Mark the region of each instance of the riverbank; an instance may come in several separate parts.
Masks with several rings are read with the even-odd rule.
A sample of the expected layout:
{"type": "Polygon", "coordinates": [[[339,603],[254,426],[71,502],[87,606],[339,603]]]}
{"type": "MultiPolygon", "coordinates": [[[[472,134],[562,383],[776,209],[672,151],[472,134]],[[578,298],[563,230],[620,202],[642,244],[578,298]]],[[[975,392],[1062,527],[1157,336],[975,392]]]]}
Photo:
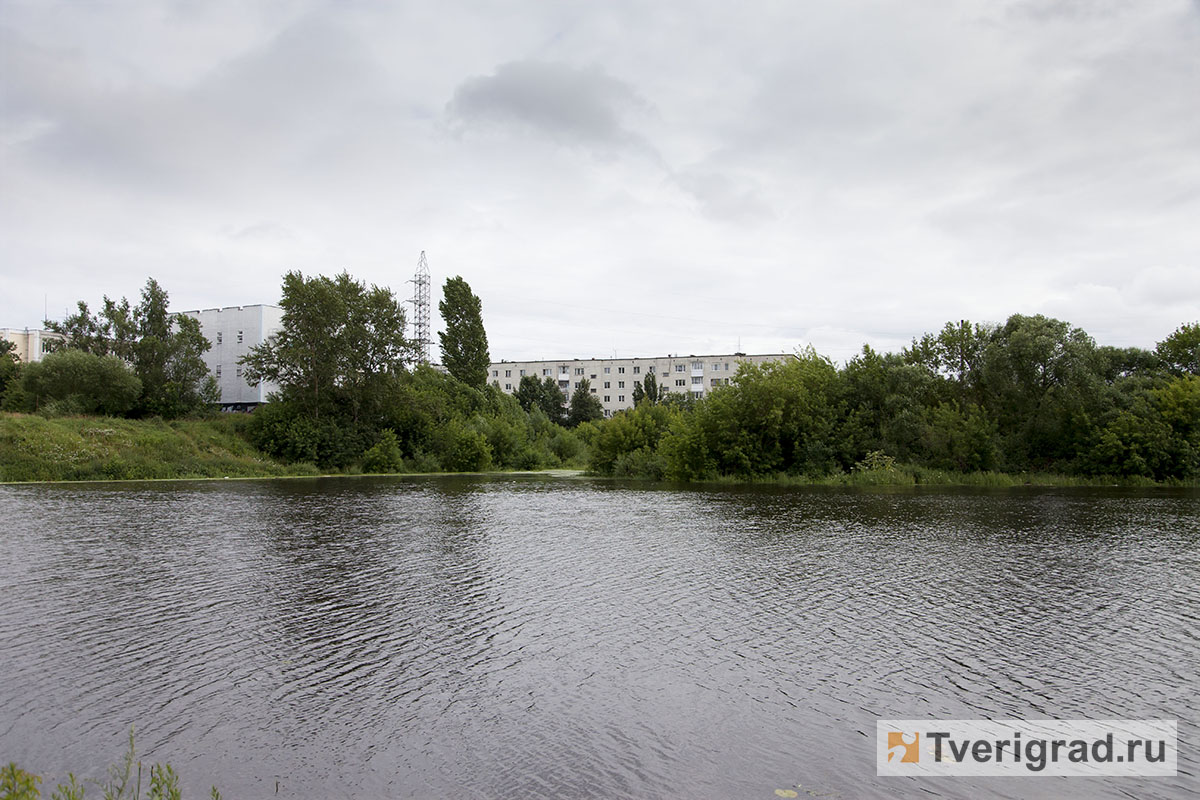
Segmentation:
{"type": "Polygon", "coordinates": [[[277,462],[253,448],[239,432],[249,419],[242,415],[224,415],[207,419],[163,420],[134,420],[99,417],[71,417],[45,418],[36,415],[0,413],[0,482],[130,480],[190,478],[259,477],[314,475],[319,471],[309,464],[288,465],[277,462]]]}
{"type": "MultiPolygon", "coordinates": [[[[242,435],[249,418],[245,415],[222,415],[210,418],[171,421],[81,417],[44,418],[36,415],[0,413],[0,483],[138,480],[160,480],[340,476],[358,473],[322,471],[310,464],[283,464],[256,450],[242,435]]],[[[869,469],[823,476],[797,475],[785,473],[755,477],[721,477],[694,485],[763,484],[781,486],[968,486],[1000,488],[1026,486],[1118,486],[1135,487],[1200,485],[1196,482],[1157,482],[1144,477],[1080,476],[1047,473],[951,472],[895,463],[891,468],[869,469]]],[[[536,471],[562,477],[597,477],[576,469],[536,471]]],[[[525,474],[520,472],[436,473],[437,474],[525,474]]],[[[618,480],[653,481],[624,475],[618,480]]]]}
{"type": "Polygon", "coordinates": [[[783,473],[769,476],[750,478],[723,477],[704,482],[716,485],[743,484],[755,484],[785,486],[946,486],[1008,488],[1027,486],[1056,487],[1141,487],[1174,486],[1194,487],[1200,485],[1195,481],[1171,481],[1161,482],[1139,476],[1083,476],[1036,472],[1018,473],[984,472],[963,473],[931,469],[913,465],[897,465],[894,469],[855,471],[819,477],[783,473]]]}

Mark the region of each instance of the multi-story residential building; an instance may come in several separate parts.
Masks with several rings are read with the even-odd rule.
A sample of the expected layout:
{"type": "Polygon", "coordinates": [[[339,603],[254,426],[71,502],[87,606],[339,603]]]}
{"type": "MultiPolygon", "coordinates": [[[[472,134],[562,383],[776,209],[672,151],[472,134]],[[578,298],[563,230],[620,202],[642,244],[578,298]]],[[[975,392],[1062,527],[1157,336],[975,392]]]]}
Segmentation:
{"type": "Polygon", "coordinates": [[[686,394],[697,399],[718,386],[728,384],[742,362],[759,363],[786,360],[795,357],[788,353],[755,355],[736,353],[720,355],[696,355],[617,359],[567,359],[492,363],[489,367],[489,381],[506,392],[515,393],[522,377],[532,376],[543,382],[548,377],[553,379],[568,400],[583,379],[589,380],[590,392],[600,400],[606,416],[633,406],[633,385],[643,381],[647,374],[653,374],[661,391],[686,394]]]}
{"type": "Polygon", "coordinates": [[[244,411],[266,402],[269,394],[278,391],[278,385],[266,382],[252,387],[245,378],[243,368],[238,362],[241,357],[281,329],[283,310],[275,305],[249,305],[180,312],[199,320],[201,331],[213,346],[203,356],[211,374],[215,377],[220,388],[222,409],[229,411],[244,411]]]}
{"type": "Polygon", "coordinates": [[[52,331],[26,328],[22,329],[8,328],[0,328],[0,338],[13,342],[16,346],[15,352],[19,360],[25,363],[38,362],[48,353],[52,351],[54,343],[63,341],[64,337],[60,334],[52,331]]]}

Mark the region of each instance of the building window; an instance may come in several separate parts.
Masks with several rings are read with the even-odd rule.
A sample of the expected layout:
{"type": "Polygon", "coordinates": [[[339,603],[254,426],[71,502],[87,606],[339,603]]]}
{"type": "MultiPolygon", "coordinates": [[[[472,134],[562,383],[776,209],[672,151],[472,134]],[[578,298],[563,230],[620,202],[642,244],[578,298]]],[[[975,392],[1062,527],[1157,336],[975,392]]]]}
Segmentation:
{"type": "Polygon", "coordinates": [[[697,361],[691,363],[691,367],[693,371],[703,371],[703,362],[697,361]]]}
{"type": "Polygon", "coordinates": [[[576,389],[580,388],[580,382],[575,382],[573,388],[576,389]]]}
{"type": "Polygon", "coordinates": [[[609,374],[611,371],[611,367],[606,366],[603,370],[605,374],[609,374]]]}
{"type": "Polygon", "coordinates": [[[633,374],[640,374],[640,366],[633,366],[633,374]]]}
{"type": "Polygon", "coordinates": [[[618,373],[620,374],[624,374],[625,372],[625,367],[623,366],[619,366],[618,369],[618,373]]]}
{"type": "Polygon", "coordinates": [[[712,371],[716,371],[720,369],[720,365],[719,363],[715,363],[713,364],[712,365],[712,371]]]}
{"type": "Polygon", "coordinates": [[[591,380],[595,380],[597,377],[597,375],[595,374],[591,374],[590,377],[591,380]]]}
{"type": "Polygon", "coordinates": [[[598,391],[594,388],[591,388],[590,391],[591,394],[596,394],[597,392],[598,391]]]}
{"type": "Polygon", "coordinates": [[[243,331],[239,330],[237,336],[237,343],[243,343],[243,331]]]}
{"type": "Polygon", "coordinates": [[[524,369],[520,369],[519,372],[520,377],[524,377],[526,374],[526,370],[524,369]]]}
{"type": "Polygon", "coordinates": [[[239,378],[242,377],[243,372],[242,367],[238,366],[236,369],[235,375],[239,378]]]}
{"type": "Polygon", "coordinates": [[[604,398],[604,402],[610,402],[610,397],[609,395],[605,395],[604,398]]]}
{"type": "Polygon", "coordinates": [[[729,371],[730,367],[730,365],[727,361],[724,365],[724,369],[725,371],[729,371]]]}
{"type": "Polygon", "coordinates": [[[506,383],[505,386],[505,390],[508,391],[512,391],[512,384],[510,383],[506,383]]]}
{"type": "Polygon", "coordinates": [[[653,374],[655,373],[655,366],[653,365],[649,365],[647,369],[648,373],[653,374]]]}
{"type": "Polygon", "coordinates": [[[492,371],[493,377],[498,377],[499,372],[498,370],[494,370],[492,371]]]}
{"type": "Polygon", "coordinates": [[[222,365],[217,364],[215,368],[215,377],[219,379],[222,375],[222,365]]]}
{"type": "Polygon", "coordinates": [[[675,384],[677,386],[685,386],[686,384],[686,380],[684,379],[676,379],[675,384]]]}
{"type": "Polygon", "coordinates": [[[222,332],[218,331],[216,334],[216,344],[221,344],[223,336],[222,332]]]}
{"type": "Polygon", "coordinates": [[[611,382],[609,381],[605,381],[604,384],[604,388],[606,388],[606,389],[611,387],[611,382]]]}
{"type": "Polygon", "coordinates": [[[625,396],[623,395],[619,395],[618,398],[618,402],[623,403],[625,402],[625,396]]]}
{"type": "Polygon", "coordinates": [[[711,381],[711,385],[715,387],[716,386],[720,385],[720,379],[716,378],[712,378],[711,381]]]}
{"type": "Polygon", "coordinates": [[[512,372],[510,371],[512,370],[505,370],[505,376],[507,377],[511,377],[512,372]]]}
{"type": "Polygon", "coordinates": [[[702,386],[703,380],[702,376],[693,376],[692,381],[693,386],[702,386]]]}
{"type": "Polygon", "coordinates": [[[579,375],[583,375],[585,370],[581,367],[577,367],[574,374],[579,375]]]}
{"type": "Polygon", "coordinates": [[[685,365],[681,363],[682,364],[679,364],[675,365],[675,371],[678,372],[684,372],[685,370],[685,365]]]}
{"type": "Polygon", "coordinates": [[[618,384],[618,388],[625,388],[625,381],[619,381],[618,384]]]}

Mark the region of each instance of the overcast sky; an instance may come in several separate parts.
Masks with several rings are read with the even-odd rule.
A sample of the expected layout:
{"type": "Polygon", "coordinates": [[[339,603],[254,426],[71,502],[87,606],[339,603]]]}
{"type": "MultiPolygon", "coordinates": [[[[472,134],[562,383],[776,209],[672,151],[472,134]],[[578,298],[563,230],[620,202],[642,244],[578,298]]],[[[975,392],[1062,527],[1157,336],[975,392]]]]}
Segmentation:
{"type": "Polygon", "coordinates": [[[0,2],[0,327],[35,327],[83,299],[137,294],[151,275],[168,289],[174,310],[277,302],[283,272],[349,273],[409,298],[418,255],[426,250],[434,282],[434,331],[442,281],[461,274],[481,298],[493,359],[549,358],[790,351],[807,344],[841,362],[866,343],[890,351],[954,318],[999,323],[1013,313],[1044,313],[1083,327],[1102,344],[1152,346],[1183,322],[1200,319],[1200,0],[1040,0],[1036,2],[737,2],[247,2],[6,2],[0,2]]]}

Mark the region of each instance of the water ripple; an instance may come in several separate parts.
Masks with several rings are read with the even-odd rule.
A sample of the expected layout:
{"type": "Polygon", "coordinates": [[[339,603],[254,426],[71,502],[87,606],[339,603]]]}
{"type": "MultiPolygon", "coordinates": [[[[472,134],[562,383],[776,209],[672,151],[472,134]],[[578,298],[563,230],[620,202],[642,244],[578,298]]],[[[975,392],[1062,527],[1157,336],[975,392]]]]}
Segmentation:
{"type": "MultiPolygon", "coordinates": [[[[193,795],[215,780],[230,797],[295,797],[760,797],[799,783],[829,797],[936,796],[941,788],[876,780],[871,746],[876,717],[1103,717],[1200,719],[1200,497],[1194,492],[865,492],[731,488],[704,492],[530,479],[329,480],[108,486],[0,487],[0,554],[11,568],[0,573],[0,761],[14,760],[59,778],[69,769],[98,777],[119,756],[127,726],[135,724],[144,758],[173,761],[193,795]]],[[[1151,782],[1023,782],[1022,796],[1179,797],[1200,766],[1185,747],[1179,780],[1151,782]]],[[[1010,784],[980,780],[955,788],[980,797],[1009,797],[1010,784]]]]}

